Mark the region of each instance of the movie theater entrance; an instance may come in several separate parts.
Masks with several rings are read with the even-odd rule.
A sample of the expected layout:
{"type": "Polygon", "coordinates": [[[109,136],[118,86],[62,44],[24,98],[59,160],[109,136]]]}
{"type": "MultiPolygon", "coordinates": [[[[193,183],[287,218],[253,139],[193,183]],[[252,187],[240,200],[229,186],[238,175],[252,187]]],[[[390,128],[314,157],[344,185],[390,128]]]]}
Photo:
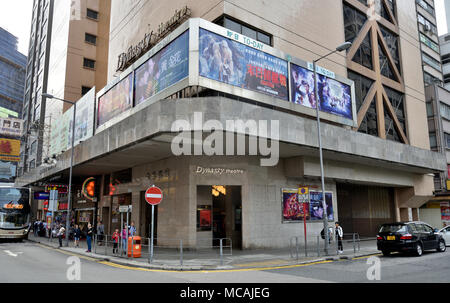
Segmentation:
{"type": "MultiPolygon", "coordinates": [[[[215,185],[213,186],[197,186],[197,246],[206,246],[211,245],[218,247],[220,243],[219,239],[227,238],[231,240],[233,249],[242,249],[242,211],[241,186],[231,186],[215,185]]],[[[222,245],[229,245],[228,239],[222,245]]]]}

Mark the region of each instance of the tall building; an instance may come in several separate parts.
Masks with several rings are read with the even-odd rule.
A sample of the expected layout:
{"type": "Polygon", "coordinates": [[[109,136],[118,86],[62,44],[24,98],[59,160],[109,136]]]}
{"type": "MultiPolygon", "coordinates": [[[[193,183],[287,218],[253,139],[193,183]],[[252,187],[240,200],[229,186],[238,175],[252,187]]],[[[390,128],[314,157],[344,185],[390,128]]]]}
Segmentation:
{"type": "Polygon", "coordinates": [[[16,176],[20,142],[20,127],[21,123],[17,118],[21,119],[23,97],[25,81],[26,56],[21,53],[17,50],[18,39],[12,34],[0,27],[0,117],[1,121],[0,138],[0,183],[13,183],[16,176]],[[4,123],[12,123],[17,125],[18,133],[15,134],[8,131],[5,132],[4,123]]]}
{"type": "MultiPolygon", "coordinates": [[[[73,220],[81,224],[103,220],[107,234],[120,225],[123,206],[132,205],[130,221],[134,221],[140,235],[148,238],[151,209],[145,198],[145,191],[154,184],[162,189],[164,199],[155,209],[155,235],[160,245],[172,245],[174,239],[182,239],[185,246],[217,245],[219,237],[231,240],[234,248],[288,247],[291,236],[303,235],[303,217],[307,218],[306,229],[309,241],[316,241],[325,222],[340,221],[346,233],[375,236],[381,223],[419,219],[419,208],[433,196],[433,175],[446,172],[445,156],[430,150],[423,70],[438,78],[437,74],[421,65],[423,54],[417,20],[417,8],[412,1],[377,0],[270,1],[250,0],[243,4],[238,2],[202,0],[168,1],[156,7],[150,2],[112,1],[108,62],[108,84],[93,96],[83,98],[95,114],[85,114],[86,125],[93,127],[74,149],[74,197],[71,205],[73,220]],[[319,61],[316,99],[312,62],[336,49],[345,41],[353,42],[347,52],[335,52],[319,61]],[[325,198],[322,194],[319,135],[323,144],[325,198]],[[299,187],[305,190],[306,213],[298,198],[299,187]],[[93,194],[86,194],[85,184],[95,182],[93,194]],[[320,134],[316,118],[316,109],[320,112],[320,134]]],[[[58,156],[52,167],[37,167],[19,179],[22,184],[68,183],[71,152],[67,151],[58,156]]]]}
{"type": "Polygon", "coordinates": [[[106,83],[106,77],[108,50],[110,12],[110,0],[82,0],[70,1],[34,0],[27,75],[26,89],[24,101],[24,113],[26,137],[26,143],[23,148],[20,173],[26,172],[42,163],[42,159],[49,156],[52,124],[56,122],[63,112],[70,106],[57,100],[48,100],[42,97],[42,93],[49,93],[59,98],[74,102],[78,100],[93,87],[102,88],[106,83]]]}
{"type": "Polygon", "coordinates": [[[23,97],[25,81],[25,73],[27,57],[17,50],[17,45],[18,41],[16,37],[7,31],[0,27],[0,116],[21,118],[23,97]]]}

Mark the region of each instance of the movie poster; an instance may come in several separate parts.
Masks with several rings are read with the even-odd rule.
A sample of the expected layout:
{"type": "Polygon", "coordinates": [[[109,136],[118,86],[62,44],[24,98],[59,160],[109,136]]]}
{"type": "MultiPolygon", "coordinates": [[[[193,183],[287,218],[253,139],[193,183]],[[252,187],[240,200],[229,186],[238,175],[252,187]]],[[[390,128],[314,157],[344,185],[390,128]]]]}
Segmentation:
{"type": "Polygon", "coordinates": [[[441,207],[441,217],[442,221],[450,221],[450,203],[448,202],[441,202],[440,209],[441,207]]]}
{"type": "Polygon", "coordinates": [[[199,63],[199,75],[214,80],[262,93],[286,100],[288,100],[288,89],[287,85],[288,71],[288,67],[287,62],[281,59],[232,40],[200,28],[199,63]]]}
{"type": "MultiPolygon", "coordinates": [[[[304,205],[298,201],[298,189],[282,189],[283,209],[283,221],[304,221],[303,217],[304,205]]],[[[306,203],[306,220],[310,220],[308,211],[309,207],[308,203],[306,203]]]]}
{"type": "Polygon", "coordinates": [[[162,49],[138,68],[135,70],[135,95],[136,105],[142,102],[161,91],[188,76],[189,60],[189,31],[185,32],[162,49]]]}
{"type": "MultiPolygon", "coordinates": [[[[318,192],[310,191],[310,214],[311,220],[323,220],[324,210],[323,211],[322,196],[322,192],[318,192]]],[[[329,222],[334,220],[333,202],[332,199],[332,193],[330,192],[325,192],[325,199],[327,207],[327,212],[329,222]]]]}
{"type": "Polygon", "coordinates": [[[97,120],[98,127],[126,110],[132,107],[132,72],[127,77],[123,79],[107,92],[99,98],[98,107],[98,122],[97,120]]]}
{"type": "MultiPolygon", "coordinates": [[[[318,96],[320,101],[319,108],[321,111],[341,116],[349,119],[353,119],[351,92],[351,87],[348,85],[322,75],[318,74],[317,78],[318,86],[318,96]]],[[[316,108],[316,101],[314,95],[314,72],[307,69],[291,63],[291,87],[292,103],[299,104],[311,108],[316,108]]]]}

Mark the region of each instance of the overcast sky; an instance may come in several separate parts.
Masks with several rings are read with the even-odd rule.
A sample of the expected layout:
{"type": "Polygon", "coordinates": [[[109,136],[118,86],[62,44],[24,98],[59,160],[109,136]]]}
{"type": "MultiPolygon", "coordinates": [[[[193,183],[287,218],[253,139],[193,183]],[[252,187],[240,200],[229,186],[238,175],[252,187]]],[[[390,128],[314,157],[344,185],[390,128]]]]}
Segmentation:
{"type": "MultiPolygon", "coordinates": [[[[0,27],[2,27],[20,39],[18,46],[19,51],[26,55],[28,47],[31,23],[32,9],[33,0],[0,0],[0,27]]],[[[444,0],[435,0],[436,11],[439,35],[447,34],[447,26],[445,18],[444,0]]],[[[69,0],[56,0],[59,1],[71,1],[69,0]]]]}

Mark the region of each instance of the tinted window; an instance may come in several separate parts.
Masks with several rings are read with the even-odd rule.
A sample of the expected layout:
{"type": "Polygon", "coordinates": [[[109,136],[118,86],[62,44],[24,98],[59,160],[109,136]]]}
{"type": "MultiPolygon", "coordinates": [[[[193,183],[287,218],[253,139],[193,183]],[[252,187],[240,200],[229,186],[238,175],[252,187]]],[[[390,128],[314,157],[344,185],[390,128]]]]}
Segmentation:
{"type": "Polygon", "coordinates": [[[411,233],[415,233],[418,232],[418,231],[415,224],[409,224],[408,226],[411,233]]]}
{"type": "Polygon", "coordinates": [[[447,230],[445,231],[450,232],[450,226],[445,229],[447,230]]]}
{"type": "Polygon", "coordinates": [[[423,225],[425,232],[429,233],[434,231],[434,229],[427,225],[423,225]]]}
{"type": "Polygon", "coordinates": [[[400,224],[397,224],[393,225],[383,225],[380,230],[379,232],[388,232],[392,233],[399,232],[406,232],[406,225],[400,224]]]}
{"type": "Polygon", "coordinates": [[[425,226],[424,228],[423,224],[416,224],[417,231],[420,232],[425,232],[425,226]]]}

